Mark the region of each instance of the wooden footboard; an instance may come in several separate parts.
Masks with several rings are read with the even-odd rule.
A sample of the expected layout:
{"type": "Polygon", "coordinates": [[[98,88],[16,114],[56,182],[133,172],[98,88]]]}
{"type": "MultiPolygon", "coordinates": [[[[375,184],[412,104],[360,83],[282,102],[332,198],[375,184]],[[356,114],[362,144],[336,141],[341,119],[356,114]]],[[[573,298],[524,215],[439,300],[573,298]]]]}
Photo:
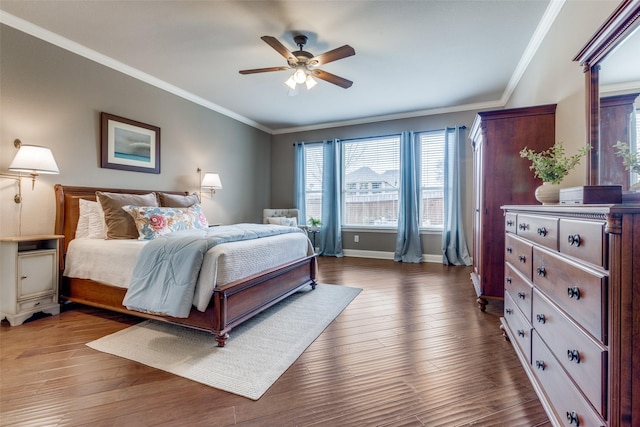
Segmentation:
{"type": "Polygon", "coordinates": [[[315,289],[316,265],[316,257],[312,255],[268,270],[255,275],[214,288],[212,299],[204,313],[193,307],[188,318],[179,318],[149,314],[126,309],[122,304],[127,289],[99,283],[91,280],[63,277],[64,258],[68,244],[74,237],[79,214],[78,199],[83,198],[95,201],[95,191],[124,192],[135,194],[142,194],[150,192],[145,190],[118,190],[83,187],[66,187],[55,185],[57,206],[56,215],[56,233],[64,234],[65,240],[60,260],[61,276],[60,299],[129,314],[134,316],[167,322],[212,333],[221,348],[225,345],[230,330],[241,323],[273,305],[305,286],[309,285],[315,289]]]}

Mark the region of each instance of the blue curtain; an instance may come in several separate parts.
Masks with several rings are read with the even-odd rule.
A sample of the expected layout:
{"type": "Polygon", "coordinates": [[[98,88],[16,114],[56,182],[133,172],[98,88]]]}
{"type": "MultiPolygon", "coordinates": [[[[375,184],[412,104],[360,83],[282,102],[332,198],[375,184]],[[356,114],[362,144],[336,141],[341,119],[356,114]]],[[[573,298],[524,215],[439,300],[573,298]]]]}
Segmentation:
{"type": "Polygon", "coordinates": [[[322,216],[321,214],[322,225],[320,230],[319,249],[320,255],[343,257],[341,234],[341,165],[341,154],[340,141],[336,139],[323,142],[323,165],[322,188],[323,199],[322,202],[322,216]]]}
{"type": "Polygon", "coordinates": [[[464,127],[445,128],[444,182],[444,220],[442,238],[443,263],[457,265],[472,265],[466,242],[463,224],[463,218],[461,210],[460,189],[460,179],[459,152],[460,146],[464,141],[464,127]]]}
{"type": "Polygon", "coordinates": [[[420,141],[413,132],[402,132],[400,143],[400,181],[398,222],[396,246],[393,260],[412,263],[419,263],[423,261],[421,236],[420,235],[420,181],[419,177],[420,165],[420,141]]]}
{"type": "Polygon", "coordinates": [[[300,225],[306,225],[306,201],[305,197],[306,181],[305,161],[304,142],[294,143],[295,149],[294,176],[294,207],[299,210],[299,217],[300,225]]]}

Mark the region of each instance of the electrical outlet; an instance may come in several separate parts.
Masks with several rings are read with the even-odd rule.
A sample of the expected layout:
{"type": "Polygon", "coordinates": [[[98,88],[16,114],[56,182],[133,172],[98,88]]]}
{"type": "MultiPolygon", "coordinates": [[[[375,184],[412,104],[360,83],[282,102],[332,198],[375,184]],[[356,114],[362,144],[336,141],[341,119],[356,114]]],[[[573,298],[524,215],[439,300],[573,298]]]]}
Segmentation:
{"type": "Polygon", "coordinates": [[[354,235],[354,242],[357,243],[359,242],[359,235],[354,235]]]}

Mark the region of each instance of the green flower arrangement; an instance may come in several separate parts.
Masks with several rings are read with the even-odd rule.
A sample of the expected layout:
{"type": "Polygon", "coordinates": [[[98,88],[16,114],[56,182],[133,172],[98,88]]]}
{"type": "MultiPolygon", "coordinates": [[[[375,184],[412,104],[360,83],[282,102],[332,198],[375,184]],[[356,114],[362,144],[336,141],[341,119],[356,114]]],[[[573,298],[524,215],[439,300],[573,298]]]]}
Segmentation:
{"type": "Polygon", "coordinates": [[[544,151],[537,153],[526,147],[520,151],[520,157],[526,158],[532,162],[530,169],[534,171],[534,176],[540,178],[544,182],[556,184],[560,184],[564,178],[580,161],[590,150],[592,146],[588,145],[581,148],[578,153],[571,156],[566,156],[563,142],[557,141],[552,147],[544,151]]]}
{"type": "Polygon", "coordinates": [[[312,227],[317,228],[321,226],[322,224],[321,220],[313,217],[310,217],[308,220],[309,225],[312,227]]]}
{"type": "Polygon", "coordinates": [[[631,171],[635,173],[640,174],[640,152],[631,153],[631,149],[628,144],[618,141],[614,146],[617,150],[616,154],[622,158],[625,169],[631,171]]]}

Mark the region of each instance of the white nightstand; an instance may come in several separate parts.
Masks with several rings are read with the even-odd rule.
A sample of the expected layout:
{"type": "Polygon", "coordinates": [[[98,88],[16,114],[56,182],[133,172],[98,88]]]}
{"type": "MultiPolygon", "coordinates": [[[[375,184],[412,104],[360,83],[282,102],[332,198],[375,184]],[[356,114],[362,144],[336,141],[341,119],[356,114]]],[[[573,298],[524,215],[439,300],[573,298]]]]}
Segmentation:
{"type": "Polygon", "coordinates": [[[58,249],[60,240],[65,236],[57,235],[35,235],[0,238],[0,320],[6,318],[12,326],[20,325],[35,313],[42,312],[54,315],[60,313],[60,306],[58,302],[58,249]]]}

